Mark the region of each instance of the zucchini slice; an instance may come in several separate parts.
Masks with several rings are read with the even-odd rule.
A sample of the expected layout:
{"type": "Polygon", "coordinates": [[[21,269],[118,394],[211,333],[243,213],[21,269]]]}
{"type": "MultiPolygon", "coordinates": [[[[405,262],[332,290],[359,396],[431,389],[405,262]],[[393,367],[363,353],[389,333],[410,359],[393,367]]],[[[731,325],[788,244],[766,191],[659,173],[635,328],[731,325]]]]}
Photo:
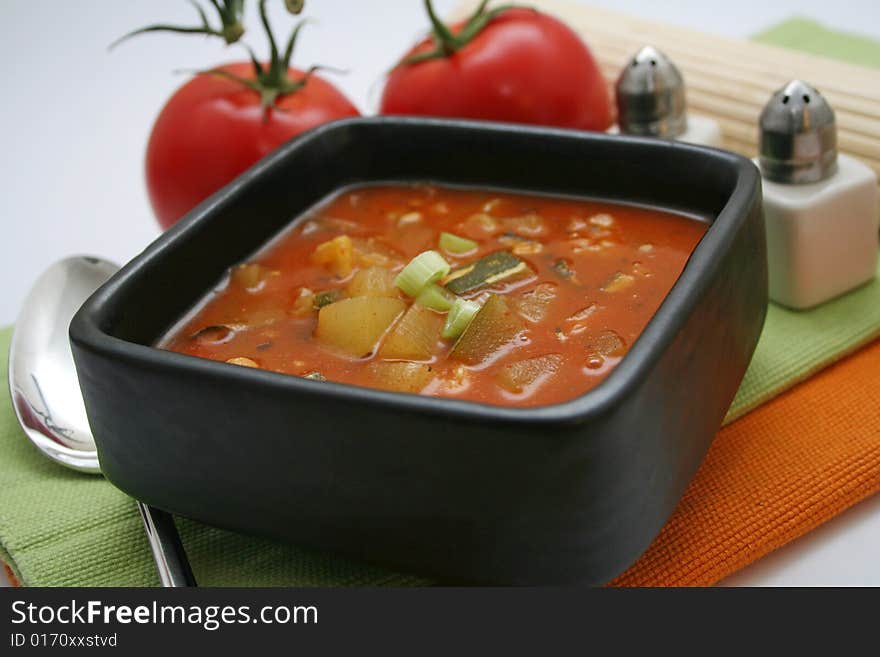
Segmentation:
{"type": "Polygon", "coordinates": [[[469,365],[477,365],[493,358],[497,352],[516,338],[525,328],[524,322],[508,306],[503,296],[492,294],[470,322],[453,347],[449,357],[469,365]]]}
{"type": "Polygon", "coordinates": [[[535,273],[526,262],[508,251],[498,251],[487,255],[474,262],[455,269],[445,278],[445,288],[456,294],[464,294],[496,283],[530,277],[535,273]]]}

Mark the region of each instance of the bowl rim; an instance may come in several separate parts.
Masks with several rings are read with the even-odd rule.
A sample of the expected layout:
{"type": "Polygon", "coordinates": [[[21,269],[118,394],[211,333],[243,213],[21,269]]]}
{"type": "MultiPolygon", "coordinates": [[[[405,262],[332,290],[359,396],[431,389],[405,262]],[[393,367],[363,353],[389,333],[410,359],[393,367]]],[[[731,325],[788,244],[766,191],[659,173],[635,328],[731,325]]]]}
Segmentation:
{"type": "Polygon", "coordinates": [[[757,169],[749,159],[727,151],[667,140],[604,134],[547,127],[468,120],[386,116],[345,119],[321,125],[285,143],[192,210],[125,265],[86,301],[71,322],[69,334],[72,345],[122,362],[156,369],[181,370],[209,379],[230,379],[243,387],[289,393],[305,400],[318,398],[383,406],[400,413],[414,413],[448,419],[486,421],[503,424],[566,425],[584,422],[613,411],[617,401],[637,387],[672,342],[720,266],[719,254],[726,252],[747,217],[761,179],[757,169]],[[313,381],[283,373],[234,366],[221,362],[173,352],[116,337],[101,327],[117,305],[117,297],[136,280],[148,275],[175,247],[266,172],[310,141],[321,139],[326,133],[360,126],[395,126],[488,131],[513,134],[523,137],[550,137],[580,140],[586,143],[614,141],[660,150],[685,149],[733,167],[737,179],[727,201],[689,257],[682,272],[629,351],[599,385],[576,397],[559,403],[530,407],[501,406],[478,402],[380,390],[343,383],[313,381]]]}

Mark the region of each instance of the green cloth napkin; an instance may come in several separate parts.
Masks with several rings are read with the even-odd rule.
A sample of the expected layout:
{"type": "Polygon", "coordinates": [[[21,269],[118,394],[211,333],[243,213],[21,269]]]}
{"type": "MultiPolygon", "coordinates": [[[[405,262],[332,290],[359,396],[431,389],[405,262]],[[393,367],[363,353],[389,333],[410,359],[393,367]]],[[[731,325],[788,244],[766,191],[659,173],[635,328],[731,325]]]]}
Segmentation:
{"type": "MultiPolygon", "coordinates": [[[[880,278],[876,278],[872,282],[813,310],[805,312],[793,311],[772,303],[769,306],[764,328],[754,356],[725,420],[726,424],[745,414],[832,363],[856,350],[880,334],[880,278]]],[[[880,277],[880,266],[876,275],[880,277]]]]}
{"type": "Polygon", "coordinates": [[[752,37],[754,41],[787,48],[822,56],[827,56],[854,64],[870,67],[880,67],[880,48],[875,40],[861,35],[828,29],[819,23],[802,17],[793,17],[769,28],[752,37]]]}
{"type": "MultiPolygon", "coordinates": [[[[0,559],[9,564],[18,579],[29,586],[155,586],[159,583],[134,502],[101,478],[69,471],[45,459],[26,439],[17,424],[9,399],[6,373],[10,329],[0,330],[0,489],[0,559]]],[[[810,312],[793,312],[771,304],[759,346],[726,420],[735,419],[880,335],[880,279],[810,312]]],[[[209,527],[193,521],[178,519],[181,536],[200,585],[249,586],[302,586],[421,585],[428,581],[276,542],[209,527]]],[[[842,58],[862,64],[880,66],[880,44],[829,32],[814,23],[797,19],[762,33],[757,40],[842,58]]]]}

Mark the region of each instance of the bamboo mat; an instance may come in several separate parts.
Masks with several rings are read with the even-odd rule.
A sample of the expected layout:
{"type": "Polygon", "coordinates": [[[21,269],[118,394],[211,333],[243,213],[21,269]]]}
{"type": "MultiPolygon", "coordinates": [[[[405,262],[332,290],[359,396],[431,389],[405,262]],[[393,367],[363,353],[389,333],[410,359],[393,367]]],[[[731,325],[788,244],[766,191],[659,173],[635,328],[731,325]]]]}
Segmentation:
{"type": "MultiPolygon", "coordinates": [[[[870,166],[880,175],[880,71],[764,44],[702,33],[698,31],[664,24],[605,9],[576,4],[562,0],[530,0],[528,5],[561,18],[586,40],[598,62],[613,94],[613,85],[621,69],[632,55],[643,45],[654,45],[669,56],[683,72],[687,88],[687,100],[689,111],[712,117],[721,123],[725,148],[749,157],[757,154],[757,123],[760,112],[772,93],[792,78],[801,78],[815,86],[834,106],[838,125],[838,143],[840,151],[858,158],[870,166]]],[[[453,13],[456,18],[466,15],[476,4],[468,0],[453,13]]]]}

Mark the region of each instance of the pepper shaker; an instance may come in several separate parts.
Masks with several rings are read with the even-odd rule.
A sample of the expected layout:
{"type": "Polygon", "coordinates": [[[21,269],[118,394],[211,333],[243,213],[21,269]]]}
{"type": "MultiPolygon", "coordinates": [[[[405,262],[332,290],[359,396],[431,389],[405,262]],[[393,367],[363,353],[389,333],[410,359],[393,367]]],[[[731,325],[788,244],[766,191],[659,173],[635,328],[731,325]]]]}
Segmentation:
{"type": "Polygon", "coordinates": [[[763,178],[763,200],[767,240],[770,299],[797,310],[813,307],[863,284],[875,277],[878,255],[878,207],[877,176],[871,168],[856,159],[837,152],[837,134],[834,110],[813,86],[795,79],[774,93],[760,115],[759,156],[756,160],[763,178]]]}
{"type": "Polygon", "coordinates": [[[667,56],[651,46],[645,46],[632,57],[618,78],[615,88],[618,116],[619,134],[660,137],[720,148],[722,141],[721,128],[712,118],[686,112],[685,85],[681,72],[667,56]]]}

